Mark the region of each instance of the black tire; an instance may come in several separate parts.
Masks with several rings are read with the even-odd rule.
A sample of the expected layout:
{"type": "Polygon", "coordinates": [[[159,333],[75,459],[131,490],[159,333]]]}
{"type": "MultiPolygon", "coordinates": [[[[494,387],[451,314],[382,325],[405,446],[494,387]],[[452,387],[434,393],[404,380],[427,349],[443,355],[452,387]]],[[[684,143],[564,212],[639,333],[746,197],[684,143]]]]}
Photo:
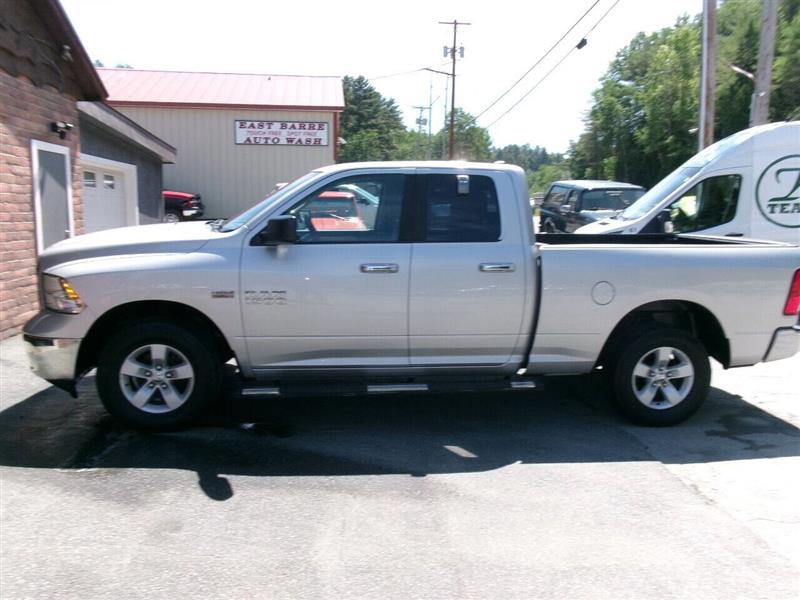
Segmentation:
{"type": "Polygon", "coordinates": [[[165,216],[164,214],[163,222],[179,222],[183,220],[183,216],[179,211],[170,209],[165,211],[165,216]]]}
{"type": "Polygon", "coordinates": [[[545,233],[556,233],[557,231],[555,226],[552,221],[548,220],[547,220],[544,225],[544,229],[543,227],[545,233]]]}
{"type": "Polygon", "coordinates": [[[667,426],[682,422],[695,413],[706,399],[710,384],[711,372],[707,350],[695,337],[681,330],[662,328],[642,332],[624,339],[618,346],[618,351],[611,364],[611,384],[616,405],[627,418],[635,423],[650,426],[667,426]]]}
{"type": "Polygon", "coordinates": [[[152,430],[168,430],[187,425],[212,401],[219,396],[222,380],[222,361],[211,338],[172,323],[160,321],[148,321],[125,328],[113,336],[101,353],[97,367],[96,385],[102,402],[111,415],[131,427],[152,430]]]}

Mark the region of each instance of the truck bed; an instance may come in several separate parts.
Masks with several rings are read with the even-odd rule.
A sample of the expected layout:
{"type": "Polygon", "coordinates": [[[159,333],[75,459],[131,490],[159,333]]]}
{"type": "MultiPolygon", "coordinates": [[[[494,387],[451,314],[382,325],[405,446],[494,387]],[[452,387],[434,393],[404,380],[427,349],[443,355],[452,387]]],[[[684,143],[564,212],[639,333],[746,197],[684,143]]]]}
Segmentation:
{"type": "Polygon", "coordinates": [[[552,245],[586,245],[601,244],[650,245],[654,244],[677,245],[736,245],[781,246],[786,244],[778,242],[737,238],[683,234],[640,234],[632,235],[610,234],[579,234],[557,233],[537,233],[535,238],[537,243],[552,245]]]}

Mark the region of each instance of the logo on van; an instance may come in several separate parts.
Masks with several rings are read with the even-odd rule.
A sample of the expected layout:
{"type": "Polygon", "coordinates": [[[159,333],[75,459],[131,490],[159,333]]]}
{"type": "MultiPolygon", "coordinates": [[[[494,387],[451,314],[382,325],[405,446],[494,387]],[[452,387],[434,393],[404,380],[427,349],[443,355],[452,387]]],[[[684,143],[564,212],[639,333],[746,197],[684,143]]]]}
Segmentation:
{"type": "Polygon", "coordinates": [[[780,158],[769,165],[760,175],[756,185],[756,202],[761,212],[767,220],[780,226],[792,228],[800,228],[800,155],[791,155],[780,158]]]}

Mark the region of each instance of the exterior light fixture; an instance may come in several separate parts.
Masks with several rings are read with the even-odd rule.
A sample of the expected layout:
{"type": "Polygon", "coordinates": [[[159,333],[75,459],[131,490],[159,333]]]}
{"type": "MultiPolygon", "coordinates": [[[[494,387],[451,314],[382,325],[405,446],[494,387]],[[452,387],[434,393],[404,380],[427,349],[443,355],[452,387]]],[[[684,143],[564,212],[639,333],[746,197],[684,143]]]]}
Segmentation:
{"type": "Polygon", "coordinates": [[[50,124],[51,131],[59,134],[60,139],[65,139],[67,132],[71,131],[74,127],[73,124],[60,121],[52,122],[50,124]]]}

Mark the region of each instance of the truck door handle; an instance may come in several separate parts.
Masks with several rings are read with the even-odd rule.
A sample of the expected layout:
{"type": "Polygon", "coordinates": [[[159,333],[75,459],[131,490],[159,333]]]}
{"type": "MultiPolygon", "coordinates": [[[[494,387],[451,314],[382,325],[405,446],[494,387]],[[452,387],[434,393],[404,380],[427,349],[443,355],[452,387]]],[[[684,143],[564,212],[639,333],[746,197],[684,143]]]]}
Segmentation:
{"type": "Polygon", "coordinates": [[[391,263],[382,263],[380,264],[362,264],[360,267],[360,271],[363,273],[397,273],[399,270],[399,265],[391,263]]]}
{"type": "Polygon", "coordinates": [[[744,234],[742,233],[728,233],[724,235],[727,237],[743,237],[744,234]]]}
{"type": "Polygon", "coordinates": [[[514,263],[481,263],[479,266],[480,271],[485,272],[514,272],[516,267],[514,263]]]}

